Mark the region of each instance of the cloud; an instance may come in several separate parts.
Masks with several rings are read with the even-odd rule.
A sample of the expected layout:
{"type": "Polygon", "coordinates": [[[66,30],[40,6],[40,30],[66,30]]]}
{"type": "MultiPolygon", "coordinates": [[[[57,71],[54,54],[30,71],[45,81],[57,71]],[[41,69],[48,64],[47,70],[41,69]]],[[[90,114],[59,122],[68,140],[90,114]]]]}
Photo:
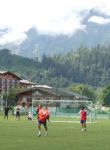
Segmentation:
{"type": "Polygon", "coordinates": [[[106,18],[98,16],[93,16],[87,21],[92,22],[97,24],[104,25],[110,23],[110,19],[108,18],[106,18]]]}
{"type": "Polygon", "coordinates": [[[0,44],[2,44],[14,42],[17,40],[16,44],[17,42],[19,44],[24,40],[25,40],[27,36],[26,35],[25,33],[21,32],[11,31],[13,32],[6,33],[8,34],[3,34],[0,39],[0,44]]]}
{"type": "Polygon", "coordinates": [[[9,29],[7,33],[0,35],[0,43],[3,44],[8,42],[19,41],[19,42],[25,40],[26,36],[25,32],[29,30],[29,28],[33,27],[34,26],[40,33],[47,34],[63,34],[70,35],[74,34],[77,30],[85,30],[85,25],[82,24],[82,19],[83,21],[84,15],[80,12],[85,12],[85,15],[90,10],[94,8],[101,12],[105,14],[110,15],[110,10],[109,5],[110,7],[110,2],[107,1],[109,0],[76,0],[27,0],[0,0],[0,28],[5,29],[6,27],[9,29]]]}
{"type": "Polygon", "coordinates": [[[96,10],[106,15],[110,16],[110,1],[108,0],[100,0],[102,1],[98,0],[97,2],[98,2],[95,7],[96,10]]]}

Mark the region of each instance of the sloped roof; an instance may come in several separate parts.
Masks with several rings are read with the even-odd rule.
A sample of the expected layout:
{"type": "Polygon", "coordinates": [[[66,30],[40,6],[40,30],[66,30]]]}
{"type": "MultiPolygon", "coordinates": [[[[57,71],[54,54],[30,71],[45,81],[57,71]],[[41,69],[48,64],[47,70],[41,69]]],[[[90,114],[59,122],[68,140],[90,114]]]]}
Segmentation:
{"type": "MultiPolygon", "coordinates": [[[[69,97],[77,99],[82,99],[82,96],[77,94],[73,92],[68,91],[60,88],[48,87],[49,86],[45,87],[40,85],[40,86],[27,89],[22,91],[23,92],[18,93],[18,95],[26,92],[33,92],[33,93],[37,91],[41,92],[39,93],[45,93],[43,92],[48,93],[56,96],[63,97],[69,97]]],[[[88,99],[87,97],[83,97],[83,98],[88,99]]]]}
{"type": "Polygon", "coordinates": [[[8,71],[0,71],[0,74],[3,74],[7,72],[8,71]]]}
{"type": "Polygon", "coordinates": [[[22,79],[21,81],[20,79],[20,83],[29,84],[35,85],[35,83],[33,82],[31,82],[27,80],[22,79]]]}
{"type": "Polygon", "coordinates": [[[22,79],[22,78],[18,76],[18,75],[9,71],[0,71],[0,74],[8,74],[8,73],[14,76],[19,80],[22,79]]]}
{"type": "Polygon", "coordinates": [[[49,88],[39,87],[38,89],[39,91],[43,91],[49,93],[50,93],[57,96],[61,96],[64,97],[62,96],[67,97],[75,97],[74,93],[69,93],[68,91],[60,89],[61,88],[49,88]]]}
{"type": "Polygon", "coordinates": [[[53,88],[51,86],[45,85],[37,85],[39,84],[35,85],[34,87],[39,87],[37,88],[41,87],[48,88],[53,88]]]}

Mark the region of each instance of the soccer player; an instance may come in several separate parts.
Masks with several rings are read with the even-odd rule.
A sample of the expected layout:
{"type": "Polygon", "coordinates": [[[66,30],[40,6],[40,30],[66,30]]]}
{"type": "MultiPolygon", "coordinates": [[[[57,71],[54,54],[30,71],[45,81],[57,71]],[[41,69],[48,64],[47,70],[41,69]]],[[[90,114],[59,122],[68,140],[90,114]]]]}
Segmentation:
{"type": "Polygon", "coordinates": [[[48,106],[44,107],[45,112],[46,114],[46,118],[48,121],[49,123],[50,115],[49,111],[47,107],[48,106]]]}
{"type": "Polygon", "coordinates": [[[4,112],[4,120],[6,117],[8,121],[8,117],[9,107],[7,106],[5,106],[3,110],[4,112]]]}
{"type": "Polygon", "coordinates": [[[43,107],[41,106],[43,105],[39,104],[36,109],[36,114],[38,114],[39,110],[43,107]]]}
{"type": "Polygon", "coordinates": [[[87,116],[87,112],[84,107],[82,107],[79,113],[80,113],[80,121],[82,128],[82,132],[85,131],[86,131],[86,124],[87,116]]]}
{"type": "Polygon", "coordinates": [[[42,107],[42,105],[41,105],[39,110],[38,113],[38,128],[39,132],[38,133],[38,137],[42,136],[41,135],[41,125],[43,125],[45,129],[46,133],[45,135],[47,136],[48,134],[47,128],[47,124],[46,120],[47,122],[46,112],[45,111],[42,107]]]}
{"type": "Polygon", "coordinates": [[[29,110],[28,117],[28,121],[32,121],[32,114],[29,110]]]}
{"type": "Polygon", "coordinates": [[[20,120],[20,107],[21,106],[17,105],[16,110],[16,120],[20,120]]]}

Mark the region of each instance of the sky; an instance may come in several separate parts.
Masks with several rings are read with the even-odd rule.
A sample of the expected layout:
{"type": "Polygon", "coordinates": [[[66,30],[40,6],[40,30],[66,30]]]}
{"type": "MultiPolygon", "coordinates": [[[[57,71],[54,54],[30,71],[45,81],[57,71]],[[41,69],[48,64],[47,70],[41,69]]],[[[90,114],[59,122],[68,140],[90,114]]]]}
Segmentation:
{"type": "Polygon", "coordinates": [[[68,35],[72,35],[78,30],[86,30],[86,25],[82,24],[82,21],[91,9],[93,9],[105,15],[107,15],[107,17],[95,16],[91,16],[88,21],[91,22],[101,25],[107,24],[110,23],[110,1],[108,0],[0,0],[0,44],[10,43],[13,42],[18,41],[16,42],[20,43],[27,38],[26,32],[31,28],[34,27],[39,33],[44,34],[48,34],[57,35],[61,34],[68,35]]]}

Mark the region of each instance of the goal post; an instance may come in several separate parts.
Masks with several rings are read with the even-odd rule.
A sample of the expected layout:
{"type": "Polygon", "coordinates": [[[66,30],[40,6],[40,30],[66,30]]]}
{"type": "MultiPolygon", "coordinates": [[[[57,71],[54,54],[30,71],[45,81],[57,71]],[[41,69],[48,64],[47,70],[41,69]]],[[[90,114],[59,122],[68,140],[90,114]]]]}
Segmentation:
{"type": "Polygon", "coordinates": [[[36,115],[36,107],[40,104],[44,107],[48,107],[49,113],[50,111],[51,121],[68,122],[79,122],[80,116],[79,112],[81,107],[85,107],[87,112],[88,112],[87,121],[91,123],[93,121],[92,108],[92,101],[76,100],[42,100],[32,99],[32,109],[31,107],[33,115],[36,115]]]}

